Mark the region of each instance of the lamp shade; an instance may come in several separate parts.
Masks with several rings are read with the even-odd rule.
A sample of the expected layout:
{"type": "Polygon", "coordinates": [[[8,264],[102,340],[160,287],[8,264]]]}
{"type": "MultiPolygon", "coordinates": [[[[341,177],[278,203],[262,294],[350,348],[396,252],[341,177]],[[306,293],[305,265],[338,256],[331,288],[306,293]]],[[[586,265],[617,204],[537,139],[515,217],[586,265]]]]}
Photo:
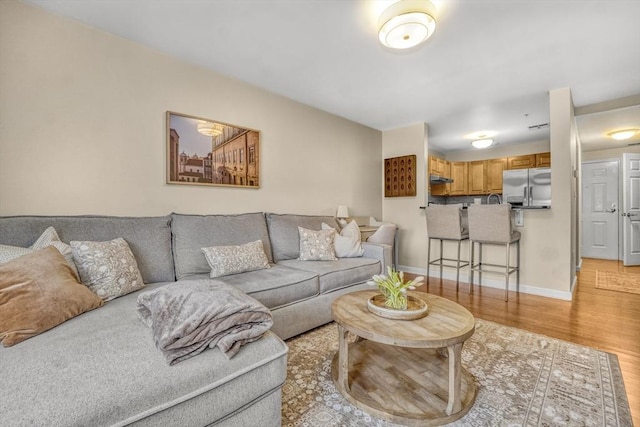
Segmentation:
{"type": "Polygon", "coordinates": [[[348,218],[349,216],[348,210],[347,206],[341,205],[339,207],[338,205],[336,216],[338,218],[348,218]]]}

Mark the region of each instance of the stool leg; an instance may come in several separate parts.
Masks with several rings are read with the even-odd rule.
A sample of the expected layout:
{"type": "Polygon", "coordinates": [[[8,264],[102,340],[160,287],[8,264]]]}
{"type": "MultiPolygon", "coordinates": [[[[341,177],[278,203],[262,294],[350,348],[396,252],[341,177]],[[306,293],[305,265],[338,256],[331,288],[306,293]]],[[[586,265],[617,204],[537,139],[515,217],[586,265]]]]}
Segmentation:
{"type": "Polygon", "coordinates": [[[440,284],[442,284],[443,276],[443,241],[444,240],[440,239],[440,284]]]}
{"type": "Polygon", "coordinates": [[[469,240],[469,259],[468,270],[469,272],[468,276],[469,284],[469,288],[468,292],[470,295],[473,291],[473,283],[474,273],[473,269],[474,253],[474,242],[471,240],[469,240]]]}
{"type": "Polygon", "coordinates": [[[457,269],[456,276],[456,291],[458,291],[459,287],[459,276],[460,270],[461,242],[462,241],[458,240],[457,255],[457,264],[456,271],[457,269]]]}
{"type": "Polygon", "coordinates": [[[516,243],[517,247],[516,246],[517,252],[517,258],[516,263],[517,261],[516,268],[517,268],[516,273],[516,280],[517,292],[519,292],[520,272],[520,243],[519,239],[516,243]]]}
{"type": "Polygon", "coordinates": [[[506,243],[506,252],[505,273],[505,301],[508,301],[509,279],[510,274],[509,273],[510,251],[510,243],[506,243]]]}
{"type": "Polygon", "coordinates": [[[428,244],[427,263],[426,282],[427,286],[429,285],[430,271],[431,259],[430,259],[431,239],[432,238],[428,237],[428,244]]]}
{"type": "Polygon", "coordinates": [[[479,252],[478,250],[479,257],[479,261],[478,265],[479,269],[478,272],[479,282],[479,286],[481,286],[482,282],[482,255],[483,243],[481,242],[478,243],[479,247],[479,252]]]}

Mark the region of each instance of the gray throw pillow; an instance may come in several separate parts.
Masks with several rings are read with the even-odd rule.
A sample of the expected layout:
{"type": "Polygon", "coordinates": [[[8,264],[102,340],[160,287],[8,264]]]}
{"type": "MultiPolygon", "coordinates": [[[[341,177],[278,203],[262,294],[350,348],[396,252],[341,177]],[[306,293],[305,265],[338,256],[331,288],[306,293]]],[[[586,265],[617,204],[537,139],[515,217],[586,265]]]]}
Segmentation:
{"type": "Polygon", "coordinates": [[[218,246],[202,248],[202,250],[208,263],[211,268],[210,277],[213,278],[244,272],[270,268],[269,262],[264,250],[263,244],[261,240],[257,240],[246,244],[230,246],[218,246]]]}
{"type": "Polygon", "coordinates": [[[321,230],[312,230],[301,227],[298,228],[300,243],[300,255],[298,259],[306,261],[317,260],[326,260],[333,261],[337,260],[334,245],[334,240],[336,233],[335,229],[321,230]]]}
{"type": "Polygon", "coordinates": [[[113,240],[104,242],[76,241],[69,242],[72,248],[74,260],[78,269],[82,283],[105,301],[111,300],[142,288],[144,284],[134,256],[125,240],[120,237],[113,240]]]}

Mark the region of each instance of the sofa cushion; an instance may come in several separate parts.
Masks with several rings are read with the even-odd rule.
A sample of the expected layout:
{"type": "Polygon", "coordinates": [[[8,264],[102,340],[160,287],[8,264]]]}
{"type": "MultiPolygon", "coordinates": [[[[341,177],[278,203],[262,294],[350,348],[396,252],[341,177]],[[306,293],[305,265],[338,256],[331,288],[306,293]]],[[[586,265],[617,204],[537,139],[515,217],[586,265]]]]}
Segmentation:
{"type": "Polygon", "coordinates": [[[218,348],[208,349],[197,356],[173,366],[167,365],[161,353],[155,347],[149,330],[136,316],[136,299],[139,292],[134,292],[68,321],[53,329],[13,347],[0,348],[0,377],[3,385],[0,389],[3,423],[8,425],[97,426],[126,425],[138,421],[143,425],[208,425],[235,412],[281,386],[286,376],[286,346],[275,334],[268,332],[258,341],[248,344],[230,361],[218,348]],[[197,402],[195,411],[191,402],[197,402]]]}
{"type": "Polygon", "coordinates": [[[370,258],[343,258],[336,261],[310,261],[288,260],[281,261],[277,264],[314,273],[319,275],[319,279],[320,293],[322,294],[370,280],[373,275],[380,273],[380,261],[370,258]]]}
{"type": "Polygon", "coordinates": [[[312,230],[301,227],[298,227],[299,235],[299,245],[300,251],[299,260],[310,261],[320,260],[329,261],[333,261],[337,260],[334,245],[334,241],[336,234],[336,230],[332,228],[324,230],[312,230]]]}
{"type": "Polygon", "coordinates": [[[103,305],[103,301],[77,281],[77,276],[63,256],[56,248],[49,246],[0,265],[0,339],[4,346],[12,346],[50,329],[80,314],[103,305]]]}
{"type": "Polygon", "coordinates": [[[236,215],[194,215],[172,214],[172,232],[174,256],[177,278],[182,279],[205,273],[210,273],[211,269],[203,253],[201,248],[216,246],[222,246],[239,245],[258,240],[262,241],[265,252],[269,261],[272,261],[270,242],[263,213],[249,213],[236,215]]]}
{"type": "Polygon", "coordinates": [[[267,213],[266,215],[274,261],[277,262],[288,259],[297,259],[300,255],[299,238],[298,227],[301,227],[314,230],[321,230],[323,222],[336,229],[340,228],[335,218],[330,216],[313,216],[286,214],[281,214],[267,213]]]}
{"type": "Polygon", "coordinates": [[[202,250],[208,263],[211,268],[210,277],[213,278],[255,270],[270,268],[269,262],[264,251],[264,246],[261,239],[241,245],[225,246],[218,246],[202,248],[202,250]]]}
{"type": "Polygon", "coordinates": [[[222,277],[218,279],[243,291],[263,304],[270,309],[274,309],[316,296],[319,292],[319,283],[317,273],[291,268],[276,264],[267,270],[259,270],[222,277]]]}
{"type": "Polygon", "coordinates": [[[0,244],[26,247],[33,243],[50,225],[55,228],[61,240],[68,243],[73,240],[86,241],[106,241],[120,237],[125,239],[137,261],[138,267],[145,283],[175,280],[171,243],[170,217],[124,217],[102,216],[14,216],[10,217],[0,217],[0,244]]]}
{"type": "Polygon", "coordinates": [[[142,288],[144,284],[135,259],[128,245],[124,239],[119,238],[104,242],[80,241],[71,241],[75,264],[77,265],[81,280],[89,289],[105,301],[111,300],[142,288]]]}

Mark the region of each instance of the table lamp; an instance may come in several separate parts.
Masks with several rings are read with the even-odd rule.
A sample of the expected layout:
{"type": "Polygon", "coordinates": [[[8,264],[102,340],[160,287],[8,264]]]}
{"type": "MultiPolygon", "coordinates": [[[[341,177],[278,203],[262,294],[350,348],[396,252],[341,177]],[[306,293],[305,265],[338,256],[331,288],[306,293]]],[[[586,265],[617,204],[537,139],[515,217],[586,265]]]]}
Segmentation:
{"type": "Polygon", "coordinates": [[[339,205],[337,209],[336,216],[338,219],[339,224],[343,227],[347,225],[347,221],[346,220],[349,216],[348,210],[347,206],[341,205],[339,205]]]}

